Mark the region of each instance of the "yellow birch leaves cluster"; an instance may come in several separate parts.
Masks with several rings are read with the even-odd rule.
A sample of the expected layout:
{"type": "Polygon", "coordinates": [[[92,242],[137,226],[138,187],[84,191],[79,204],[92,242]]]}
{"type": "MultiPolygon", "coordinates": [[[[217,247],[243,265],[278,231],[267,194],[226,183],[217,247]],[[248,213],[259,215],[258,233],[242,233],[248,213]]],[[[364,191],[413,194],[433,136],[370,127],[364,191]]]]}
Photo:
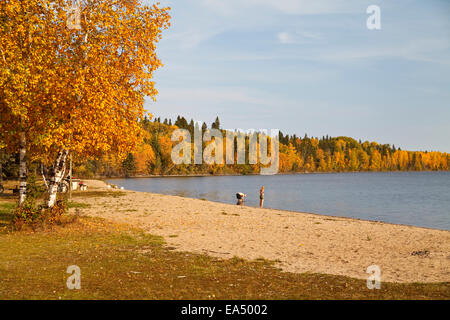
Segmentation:
{"type": "Polygon", "coordinates": [[[157,91],[151,74],[163,65],[156,53],[156,46],[164,29],[170,26],[169,8],[161,8],[157,5],[147,6],[136,0],[99,0],[79,1],[77,7],[81,28],[69,28],[67,22],[73,12],[71,0],[1,0],[0,8],[0,140],[11,151],[17,150],[18,133],[25,130],[29,153],[33,158],[52,163],[58,150],[70,150],[77,158],[96,157],[106,154],[113,154],[122,159],[142,142],[143,134],[139,121],[146,113],[143,106],[145,97],[155,98],[157,91]]]}

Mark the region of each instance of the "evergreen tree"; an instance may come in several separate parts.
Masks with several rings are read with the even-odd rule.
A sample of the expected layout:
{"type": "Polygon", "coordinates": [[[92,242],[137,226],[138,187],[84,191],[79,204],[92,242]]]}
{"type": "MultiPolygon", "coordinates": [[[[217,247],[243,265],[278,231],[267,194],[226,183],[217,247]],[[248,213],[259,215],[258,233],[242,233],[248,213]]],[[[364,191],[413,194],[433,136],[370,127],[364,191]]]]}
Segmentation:
{"type": "Polygon", "coordinates": [[[188,129],[188,124],[187,120],[183,117],[181,117],[180,121],[181,123],[181,127],[184,129],[188,129]]]}
{"type": "Polygon", "coordinates": [[[213,123],[212,122],[211,128],[214,129],[220,129],[220,121],[218,115],[213,123]]]}
{"type": "Polygon", "coordinates": [[[180,120],[180,116],[178,115],[176,120],[174,124],[176,126],[179,128],[181,128],[180,120]]]}
{"type": "Polygon", "coordinates": [[[135,158],[133,154],[129,153],[126,159],[123,161],[122,166],[125,176],[128,177],[132,176],[136,171],[136,162],[135,158]]]}
{"type": "Polygon", "coordinates": [[[192,118],[189,124],[188,129],[190,133],[191,137],[193,137],[194,133],[194,121],[192,118]]]}

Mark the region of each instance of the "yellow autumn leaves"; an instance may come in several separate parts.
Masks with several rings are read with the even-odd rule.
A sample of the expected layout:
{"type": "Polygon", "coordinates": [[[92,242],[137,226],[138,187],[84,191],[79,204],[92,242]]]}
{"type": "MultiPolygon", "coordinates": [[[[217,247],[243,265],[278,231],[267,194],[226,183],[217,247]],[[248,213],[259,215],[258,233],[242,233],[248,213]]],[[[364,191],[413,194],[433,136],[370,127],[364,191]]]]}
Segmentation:
{"type": "Polygon", "coordinates": [[[72,3],[68,0],[10,0],[0,2],[0,112],[2,130],[0,140],[12,150],[17,149],[18,133],[25,130],[30,153],[35,157],[50,162],[60,149],[67,149],[79,158],[99,156],[105,153],[115,153],[119,158],[136,149],[143,135],[138,120],[143,118],[146,112],[143,107],[144,97],[154,98],[157,93],[152,78],[152,72],[163,65],[156,55],[156,44],[164,29],[170,25],[169,8],[142,5],[141,1],[107,0],[80,1],[81,26],[79,30],[69,29],[66,23],[68,18],[67,9],[72,3]]]}

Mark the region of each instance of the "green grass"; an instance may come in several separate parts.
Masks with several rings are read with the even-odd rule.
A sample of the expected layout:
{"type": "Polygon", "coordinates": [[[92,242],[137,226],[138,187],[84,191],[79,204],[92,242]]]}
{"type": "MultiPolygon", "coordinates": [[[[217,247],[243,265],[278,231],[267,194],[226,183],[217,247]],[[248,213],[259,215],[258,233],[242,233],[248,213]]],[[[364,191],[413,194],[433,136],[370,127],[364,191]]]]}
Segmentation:
{"type": "Polygon", "coordinates": [[[68,208],[88,208],[92,206],[90,204],[82,203],[80,203],[71,201],[69,202],[68,203],[68,208]]]}
{"type": "MultiPolygon", "coordinates": [[[[254,261],[249,261],[236,257],[225,261],[209,256],[176,251],[166,246],[163,238],[147,234],[140,230],[126,225],[119,225],[96,218],[80,217],[75,223],[64,226],[57,226],[48,231],[32,232],[0,232],[0,299],[7,299],[275,299],[450,299],[450,283],[430,284],[404,284],[382,283],[381,290],[367,290],[366,281],[347,277],[312,273],[298,274],[283,272],[274,266],[274,262],[261,258],[254,261]],[[66,272],[69,265],[78,265],[81,269],[81,290],[70,290],[66,288],[66,281],[69,276],[66,272]]],[[[15,205],[10,203],[0,203],[0,218],[6,221],[11,217],[8,213],[15,205]]]]}
{"type": "Polygon", "coordinates": [[[78,192],[74,192],[72,195],[73,199],[78,197],[83,198],[92,198],[97,197],[108,198],[106,197],[118,198],[123,196],[127,194],[126,193],[122,191],[82,191],[78,192]]]}
{"type": "Polygon", "coordinates": [[[16,209],[16,203],[14,202],[3,202],[1,203],[0,204],[0,228],[7,228],[9,227],[13,217],[13,211],[15,207],[16,209]]]}

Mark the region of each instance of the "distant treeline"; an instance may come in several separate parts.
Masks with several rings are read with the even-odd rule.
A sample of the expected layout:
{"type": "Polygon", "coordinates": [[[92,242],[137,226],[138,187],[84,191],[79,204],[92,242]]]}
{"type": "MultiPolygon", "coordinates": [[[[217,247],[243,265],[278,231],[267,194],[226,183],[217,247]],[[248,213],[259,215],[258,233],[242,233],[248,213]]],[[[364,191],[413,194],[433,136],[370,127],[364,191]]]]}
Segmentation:
{"type": "MultiPolygon", "coordinates": [[[[416,151],[405,151],[392,145],[366,141],[362,142],[349,137],[333,137],[325,136],[321,138],[304,136],[289,135],[279,132],[279,173],[310,172],[400,171],[450,170],[450,154],[438,152],[416,151]]],[[[176,120],[155,118],[153,121],[146,118],[140,122],[146,133],[143,144],[139,146],[135,152],[129,154],[125,160],[118,160],[110,155],[105,155],[102,159],[78,160],[74,168],[74,175],[87,178],[96,177],[163,175],[233,174],[251,174],[260,172],[260,165],[244,164],[232,164],[174,165],[171,159],[172,147],[178,142],[171,142],[171,136],[173,131],[178,128],[187,129],[193,138],[195,125],[193,120],[187,121],[183,116],[178,116],[176,120]]],[[[15,157],[10,155],[3,155],[2,158],[5,175],[14,176],[17,169],[15,163],[15,157]]],[[[221,129],[219,117],[209,126],[204,122],[201,128],[203,132],[210,128],[221,129]]],[[[38,169],[35,165],[34,169],[38,174],[38,169]]]]}

